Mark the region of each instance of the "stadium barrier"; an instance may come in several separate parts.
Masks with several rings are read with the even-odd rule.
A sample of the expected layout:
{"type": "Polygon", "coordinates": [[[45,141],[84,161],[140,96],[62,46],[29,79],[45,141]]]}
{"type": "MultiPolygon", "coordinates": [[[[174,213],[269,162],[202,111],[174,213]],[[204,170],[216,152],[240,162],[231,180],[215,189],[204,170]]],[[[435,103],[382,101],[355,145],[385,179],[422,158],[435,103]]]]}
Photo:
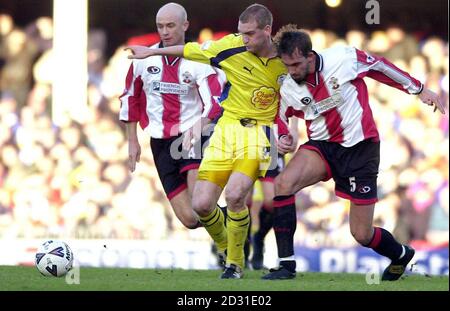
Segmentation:
{"type": "MultiPolygon", "coordinates": [[[[215,256],[211,252],[211,245],[208,241],[150,240],[65,240],[73,250],[76,265],[83,267],[165,268],[196,269],[218,269],[215,256]]],[[[368,249],[360,247],[348,248],[310,248],[296,245],[295,249],[298,271],[349,273],[381,272],[388,265],[389,261],[368,249]]],[[[0,255],[0,265],[33,265],[37,247],[45,240],[19,239],[17,240],[0,240],[0,249],[4,250],[0,255]]],[[[448,246],[434,249],[418,249],[413,260],[414,265],[410,272],[426,275],[449,275],[449,267],[448,246]]],[[[267,245],[264,264],[268,267],[276,266],[277,262],[276,249],[274,245],[267,245]]]]}

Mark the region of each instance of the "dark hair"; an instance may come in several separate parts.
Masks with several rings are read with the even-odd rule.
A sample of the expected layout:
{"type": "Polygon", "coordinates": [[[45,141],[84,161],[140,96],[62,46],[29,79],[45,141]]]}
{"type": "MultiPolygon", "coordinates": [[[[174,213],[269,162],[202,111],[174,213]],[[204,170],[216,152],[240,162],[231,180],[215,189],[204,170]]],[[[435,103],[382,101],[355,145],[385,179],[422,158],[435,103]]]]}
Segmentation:
{"type": "Polygon", "coordinates": [[[310,36],[304,31],[300,29],[298,29],[296,25],[291,24],[284,26],[277,32],[274,38],[274,42],[277,47],[278,54],[281,55],[283,54],[292,55],[297,48],[302,54],[305,58],[312,50],[312,44],[310,36]]]}
{"type": "Polygon", "coordinates": [[[263,29],[266,25],[272,26],[273,21],[273,17],[271,12],[270,12],[268,8],[263,5],[259,4],[252,4],[244,10],[241,14],[238,20],[244,23],[250,22],[252,19],[256,21],[257,24],[259,29],[263,29]]]}

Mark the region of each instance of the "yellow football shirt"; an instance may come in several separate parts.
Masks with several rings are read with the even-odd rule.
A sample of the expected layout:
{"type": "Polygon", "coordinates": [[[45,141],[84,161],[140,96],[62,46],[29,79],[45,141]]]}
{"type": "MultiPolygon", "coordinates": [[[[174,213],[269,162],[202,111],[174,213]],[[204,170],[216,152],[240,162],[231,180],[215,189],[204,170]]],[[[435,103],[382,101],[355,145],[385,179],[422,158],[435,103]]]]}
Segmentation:
{"type": "Polygon", "coordinates": [[[243,42],[241,34],[230,34],[217,41],[207,41],[201,45],[197,43],[187,43],[184,48],[184,58],[211,65],[221,69],[225,72],[228,82],[221,99],[221,104],[224,109],[224,115],[238,119],[251,118],[266,122],[273,122],[278,109],[279,99],[279,90],[287,71],[284,65],[279,57],[269,58],[261,58],[250,52],[248,52],[243,42]]]}

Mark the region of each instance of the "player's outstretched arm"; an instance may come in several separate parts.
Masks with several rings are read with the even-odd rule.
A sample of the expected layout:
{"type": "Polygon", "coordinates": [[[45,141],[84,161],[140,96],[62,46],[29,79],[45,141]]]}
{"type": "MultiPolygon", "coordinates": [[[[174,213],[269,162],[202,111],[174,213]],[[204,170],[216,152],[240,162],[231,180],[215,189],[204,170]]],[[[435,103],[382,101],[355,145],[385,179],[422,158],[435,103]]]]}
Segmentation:
{"type": "Polygon", "coordinates": [[[438,110],[443,114],[445,114],[445,109],[438,95],[432,91],[428,89],[424,89],[419,95],[419,97],[423,103],[424,103],[430,106],[435,106],[434,111],[438,110]]]}
{"type": "Polygon", "coordinates": [[[125,51],[129,50],[132,54],[128,56],[128,59],[144,59],[151,56],[160,55],[173,56],[182,57],[183,55],[184,45],[173,46],[164,48],[158,48],[152,49],[148,47],[144,46],[135,45],[131,45],[124,48],[125,51]]]}

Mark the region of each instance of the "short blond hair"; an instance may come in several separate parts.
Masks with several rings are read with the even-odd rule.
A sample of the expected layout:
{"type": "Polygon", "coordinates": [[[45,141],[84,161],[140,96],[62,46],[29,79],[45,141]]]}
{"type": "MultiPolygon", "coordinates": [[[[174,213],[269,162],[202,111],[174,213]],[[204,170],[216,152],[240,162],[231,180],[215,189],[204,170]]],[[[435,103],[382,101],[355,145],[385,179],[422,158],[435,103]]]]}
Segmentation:
{"type": "Polygon", "coordinates": [[[273,19],[272,13],[270,11],[266,6],[259,4],[255,3],[246,8],[241,14],[238,20],[244,23],[247,23],[253,20],[256,21],[257,25],[259,29],[263,29],[267,25],[272,27],[273,19]]]}

